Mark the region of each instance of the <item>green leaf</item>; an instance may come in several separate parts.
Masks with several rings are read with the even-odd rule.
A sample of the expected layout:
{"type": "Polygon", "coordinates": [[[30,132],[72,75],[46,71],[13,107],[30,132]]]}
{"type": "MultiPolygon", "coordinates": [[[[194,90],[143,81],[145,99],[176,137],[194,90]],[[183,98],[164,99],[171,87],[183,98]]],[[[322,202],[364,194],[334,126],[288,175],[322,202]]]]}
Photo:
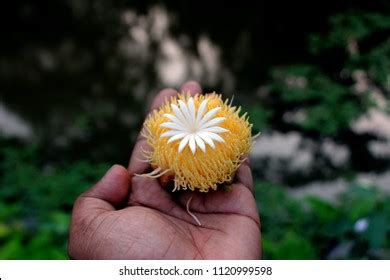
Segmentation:
{"type": "Polygon", "coordinates": [[[310,196],[312,197],[307,197],[306,200],[311,208],[315,217],[318,218],[320,223],[328,223],[332,221],[333,221],[339,217],[339,211],[332,205],[330,203],[323,200],[317,197],[310,196]]]}
{"type": "Polygon", "coordinates": [[[387,239],[387,229],[388,223],[386,217],[382,214],[377,213],[369,219],[369,225],[367,229],[364,234],[364,237],[368,240],[370,248],[379,248],[383,247],[386,243],[387,239]]]}
{"type": "Polygon", "coordinates": [[[263,242],[263,248],[265,252],[268,252],[268,257],[272,259],[296,259],[294,260],[303,259],[316,259],[315,249],[309,240],[296,233],[291,231],[287,231],[281,240],[270,241],[265,238],[263,242]]]}

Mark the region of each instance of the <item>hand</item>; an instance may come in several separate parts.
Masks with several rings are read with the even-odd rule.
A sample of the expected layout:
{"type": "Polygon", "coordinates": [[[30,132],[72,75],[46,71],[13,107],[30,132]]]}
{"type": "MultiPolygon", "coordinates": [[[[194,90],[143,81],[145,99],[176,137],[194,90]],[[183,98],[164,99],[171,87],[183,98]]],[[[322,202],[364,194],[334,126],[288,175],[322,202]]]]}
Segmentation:
{"type": "MultiPolygon", "coordinates": [[[[259,259],[261,254],[259,219],[258,212],[253,194],[253,185],[252,176],[248,160],[243,163],[238,170],[230,192],[220,190],[204,193],[185,191],[170,193],[164,189],[158,180],[132,175],[150,171],[150,165],[138,160],[143,157],[141,151],[150,149],[143,137],[139,135],[127,169],[115,164],[97,184],[78,198],[74,206],[69,241],[69,256],[74,259],[259,259]],[[191,197],[190,210],[202,222],[200,227],[188,213],[185,205],[191,197]]],[[[165,89],[158,94],[152,103],[151,110],[158,108],[168,97],[176,95],[177,91],[170,89],[165,89]]],[[[181,87],[180,92],[201,93],[201,89],[197,82],[188,82],[181,87]]]]}

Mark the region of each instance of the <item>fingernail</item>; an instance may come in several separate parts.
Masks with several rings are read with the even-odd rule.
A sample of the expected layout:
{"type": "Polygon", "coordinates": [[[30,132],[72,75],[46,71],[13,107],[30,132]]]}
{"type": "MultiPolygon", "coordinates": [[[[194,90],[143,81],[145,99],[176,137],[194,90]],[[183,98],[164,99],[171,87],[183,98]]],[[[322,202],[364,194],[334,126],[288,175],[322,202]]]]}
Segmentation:
{"type": "Polygon", "coordinates": [[[112,165],[109,169],[108,169],[103,177],[109,176],[112,171],[113,171],[120,165],[117,164],[112,165]]]}

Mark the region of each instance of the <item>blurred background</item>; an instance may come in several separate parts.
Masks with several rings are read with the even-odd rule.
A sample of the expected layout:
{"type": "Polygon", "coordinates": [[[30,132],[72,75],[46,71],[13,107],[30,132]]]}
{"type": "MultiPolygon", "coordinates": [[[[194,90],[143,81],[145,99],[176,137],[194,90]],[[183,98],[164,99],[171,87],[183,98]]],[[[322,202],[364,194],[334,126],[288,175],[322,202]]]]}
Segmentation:
{"type": "Polygon", "coordinates": [[[147,1],[68,0],[46,1],[19,0],[3,4],[0,13],[0,259],[67,259],[66,247],[68,226],[73,202],[80,193],[89,187],[114,163],[126,165],[135,138],[142,124],[146,107],[156,93],[164,87],[178,87],[189,78],[200,81],[206,91],[221,92],[249,112],[254,134],[261,131],[261,136],[253,147],[252,160],[256,186],[256,197],[262,220],[263,257],[267,259],[390,259],[390,2],[385,0],[305,1],[147,1]]]}

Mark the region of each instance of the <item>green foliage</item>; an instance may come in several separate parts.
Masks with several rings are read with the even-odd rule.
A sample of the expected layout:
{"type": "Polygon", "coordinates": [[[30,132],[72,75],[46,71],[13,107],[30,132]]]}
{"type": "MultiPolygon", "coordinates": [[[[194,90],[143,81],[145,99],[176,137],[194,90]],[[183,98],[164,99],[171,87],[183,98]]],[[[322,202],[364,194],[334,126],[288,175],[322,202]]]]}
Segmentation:
{"type": "Polygon", "coordinates": [[[296,124],[305,130],[314,130],[326,135],[334,135],[339,131],[348,127],[352,120],[359,116],[361,111],[360,106],[355,94],[347,87],[331,79],[317,67],[310,65],[295,65],[293,66],[275,69],[272,73],[274,81],[270,88],[272,92],[279,95],[281,102],[285,103],[293,110],[300,110],[303,115],[302,120],[296,121],[296,124]]]}
{"type": "MultiPolygon", "coordinates": [[[[326,34],[312,34],[309,39],[309,49],[312,54],[312,60],[321,62],[321,64],[307,64],[302,63],[274,68],[271,72],[271,80],[269,84],[270,96],[274,101],[273,109],[294,113],[299,112],[301,117],[295,120],[286,120],[291,124],[295,125],[304,132],[310,132],[314,131],[325,136],[335,137],[350,127],[352,122],[371,108],[376,102],[369,102],[373,88],[379,89],[384,96],[390,89],[390,41],[388,35],[390,31],[390,15],[359,13],[340,14],[330,17],[329,23],[330,31],[326,34]],[[356,92],[357,72],[364,74],[365,82],[369,86],[361,92],[356,92]]],[[[287,121],[282,118],[283,122],[287,121]]]]}
{"type": "Polygon", "coordinates": [[[387,259],[390,255],[390,213],[388,205],[390,204],[390,196],[385,195],[374,187],[352,184],[345,193],[341,195],[337,201],[331,203],[316,197],[308,197],[302,201],[291,197],[282,187],[259,181],[256,185],[256,194],[261,215],[263,246],[264,257],[270,259],[314,259],[318,258],[345,259],[387,259]],[[366,228],[356,229],[358,221],[367,223],[366,228]]]}
{"type": "Polygon", "coordinates": [[[254,106],[249,106],[245,109],[246,113],[247,111],[249,116],[249,120],[253,125],[253,129],[252,134],[255,134],[262,131],[266,128],[269,121],[272,115],[272,111],[268,109],[261,105],[258,105],[254,106]]]}
{"type": "Polygon", "coordinates": [[[361,63],[368,71],[369,76],[373,79],[376,84],[381,85],[385,90],[390,91],[390,74],[389,76],[390,70],[390,39],[387,40],[380,44],[376,47],[371,50],[366,54],[361,55],[360,59],[361,63]]]}
{"type": "Polygon", "coordinates": [[[267,239],[263,239],[263,250],[266,256],[272,256],[273,259],[281,260],[286,259],[290,260],[302,259],[315,259],[316,257],[315,247],[310,243],[310,241],[300,236],[296,233],[292,231],[287,231],[279,241],[273,242],[267,239]]]}
{"type": "Polygon", "coordinates": [[[355,40],[363,40],[377,32],[382,31],[386,31],[390,29],[390,17],[387,15],[383,15],[375,13],[370,13],[348,12],[349,13],[338,14],[329,18],[329,26],[330,32],[325,36],[318,34],[314,34],[309,37],[309,48],[312,53],[317,54],[324,50],[331,48],[338,47],[344,48],[348,44],[348,40],[354,39],[355,40]]]}
{"type": "Polygon", "coordinates": [[[38,149],[29,147],[20,149],[5,147],[0,150],[1,163],[0,168],[0,249],[0,259],[62,259],[67,258],[66,251],[66,243],[71,210],[75,198],[83,191],[92,185],[104,172],[107,168],[107,164],[92,164],[80,161],[68,166],[40,166],[38,149]]]}

